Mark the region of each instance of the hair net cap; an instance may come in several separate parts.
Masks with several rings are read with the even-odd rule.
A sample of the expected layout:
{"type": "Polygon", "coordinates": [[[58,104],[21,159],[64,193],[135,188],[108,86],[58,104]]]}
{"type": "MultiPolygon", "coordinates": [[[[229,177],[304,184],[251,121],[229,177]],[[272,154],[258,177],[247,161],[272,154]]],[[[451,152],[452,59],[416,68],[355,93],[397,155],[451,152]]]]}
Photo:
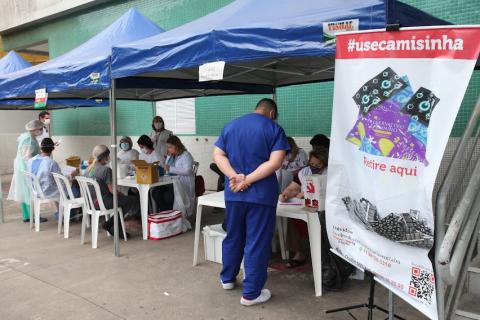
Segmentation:
{"type": "Polygon", "coordinates": [[[98,159],[98,157],[108,151],[108,147],[104,145],[99,145],[95,146],[92,152],[92,156],[97,159],[98,159]]]}
{"type": "Polygon", "coordinates": [[[129,143],[131,147],[133,144],[132,140],[131,138],[127,136],[123,136],[120,140],[120,143],[129,143]]]}
{"type": "Polygon", "coordinates": [[[25,129],[28,131],[39,130],[39,129],[43,129],[44,125],[41,121],[37,120],[31,120],[25,125],[25,129]]]}

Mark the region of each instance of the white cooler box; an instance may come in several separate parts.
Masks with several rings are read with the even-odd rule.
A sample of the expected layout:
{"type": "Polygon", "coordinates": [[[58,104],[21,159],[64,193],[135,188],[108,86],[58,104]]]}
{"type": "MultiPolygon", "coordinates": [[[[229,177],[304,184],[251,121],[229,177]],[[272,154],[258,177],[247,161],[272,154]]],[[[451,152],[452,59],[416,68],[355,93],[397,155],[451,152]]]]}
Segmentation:
{"type": "Polygon", "coordinates": [[[211,261],[222,264],[222,244],[223,240],[226,236],[226,232],[222,228],[222,224],[217,225],[205,226],[202,232],[204,236],[204,241],[205,259],[211,261]]]}

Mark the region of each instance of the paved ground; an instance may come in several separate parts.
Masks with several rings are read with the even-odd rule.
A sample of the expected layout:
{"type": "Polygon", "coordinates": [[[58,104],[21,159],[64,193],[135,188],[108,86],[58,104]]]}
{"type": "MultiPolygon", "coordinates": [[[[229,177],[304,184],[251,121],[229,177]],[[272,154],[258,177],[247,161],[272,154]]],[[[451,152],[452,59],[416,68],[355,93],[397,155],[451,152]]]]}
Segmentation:
{"type": "MultiPolygon", "coordinates": [[[[112,238],[102,232],[99,236],[99,249],[91,249],[89,235],[85,245],[80,245],[80,222],[72,223],[70,239],[66,240],[56,232],[56,225],[52,217],[52,210],[46,211],[49,222],[42,224],[40,233],[32,232],[20,219],[20,213],[15,203],[6,202],[6,223],[0,226],[0,319],[10,320],[19,319],[82,319],[246,319],[351,319],[345,312],[326,316],[325,310],[341,306],[366,302],[368,291],[368,282],[350,280],[342,292],[331,293],[326,292],[323,297],[315,298],[311,273],[270,271],[267,287],[275,294],[269,304],[248,308],[239,305],[240,289],[225,293],[219,286],[218,275],[220,268],[218,264],[203,262],[198,267],[192,267],[193,241],[193,232],[163,241],[142,241],[138,228],[130,241],[121,243],[121,257],[114,258],[112,238]]],[[[397,298],[397,311],[407,319],[425,319],[421,315],[397,298]]],[[[376,296],[378,304],[386,307],[387,291],[379,285],[376,296]]],[[[211,224],[222,220],[222,212],[207,213],[205,222],[211,224]]],[[[355,312],[359,319],[366,319],[366,312],[355,312]]],[[[375,319],[385,319],[384,315],[376,312],[375,319]]],[[[4,190],[8,189],[4,177],[4,190]]]]}

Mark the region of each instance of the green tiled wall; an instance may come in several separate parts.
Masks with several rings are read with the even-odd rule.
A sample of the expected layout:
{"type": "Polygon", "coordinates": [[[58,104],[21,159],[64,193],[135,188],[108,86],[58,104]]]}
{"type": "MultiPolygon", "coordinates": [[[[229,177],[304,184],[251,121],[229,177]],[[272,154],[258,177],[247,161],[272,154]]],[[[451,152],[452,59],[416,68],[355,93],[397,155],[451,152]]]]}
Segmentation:
{"type": "MultiPolygon", "coordinates": [[[[231,0],[133,0],[127,1],[115,0],[88,10],[9,35],[3,37],[5,49],[13,48],[39,41],[48,40],[51,58],[57,56],[77,46],[103,29],[125,12],[129,7],[134,7],[165,29],[170,29],[202,16],[231,2],[231,0]]],[[[333,82],[323,83],[281,88],[277,92],[280,111],[280,121],[289,135],[300,136],[310,136],[316,133],[330,134],[333,82]]],[[[250,111],[261,96],[242,96],[198,98],[196,101],[197,135],[217,135],[223,125],[235,117],[250,111]]],[[[55,111],[54,130],[56,135],[108,135],[109,129],[107,109],[96,108],[55,111]]],[[[457,24],[480,24],[480,9],[479,0],[402,0],[429,13],[457,24]]],[[[118,120],[119,134],[137,135],[149,131],[152,109],[150,103],[134,102],[119,102],[118,120]]],[[[456,136],[461,134],[470,114],[473,105],[480,92],[480,72],[476,71],[471,81],[452,134],[456,136]]]]}

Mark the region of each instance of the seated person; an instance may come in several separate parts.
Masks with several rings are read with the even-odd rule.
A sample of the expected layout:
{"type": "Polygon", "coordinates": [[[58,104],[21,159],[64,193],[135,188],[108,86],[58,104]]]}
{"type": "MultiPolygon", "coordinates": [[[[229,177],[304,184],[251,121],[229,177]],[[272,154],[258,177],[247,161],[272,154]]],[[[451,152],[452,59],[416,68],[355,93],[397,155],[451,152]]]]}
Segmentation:
{"type": "MultiPolygon", "coordinates": [[[[193,171],[193,166],[194,160],[192,155],[187,150],[179,138],[173,135],[167,139],[167,148],[168,154],[165,166],[164,164],[165,171],[171,174],[177,175],[180,182],[190,202],[190,206],[185,213],[188,217],[193,213],[195,202],[195,175],[193,171]]],[[[173,204],[173,198],[172,200],[172,206],[173,204]]]]}
{"type": "MultiPolygon", "coordinates": [[[[314,174],[319,174],[326,175],[328,168],[328,150],[323,147],[319,146],[310,152],[309,159],[309,165],[298,172],[298,176],[294,177],[294,181],[284,190],[280,196],[280,201],[286,201],[294,197],[303,198],[306,186],[305,183],[305,177],[314,174]]],[[[290,268],[296,267],[304,264],[306,260],[306,256],[302,246],[302,240],[308,239],[308,229],[305,222],[297,219],[288,219],[287,238],[288,246],[290,251],[295,253],[294,257],[287,263],[287,267],[290,268]]]]}
{"type": "Polygon", "coordinates": [[[326,135],[322,134],[316,134],[310,141],[310,143],[312,147],[312,149],[315,149],[317,147],[323,147],[327,149],[328,151],[330,144],[330,140],[326,135]]]}
{"type": "Polygon", "coordinates": [[[295,141],[292,137],[287,137],[287,139],[291,149],[290,153],[286,156],[283,163],[281,168],[277,172],[277,178],[279,182],[280,191],[285,189],[293,180],[293,174],[297,173],[301,169],[305,167],[308,163],[308,155],[305,150],[299,148],[295,141]]]}
{"type": "Polygon", "coordinates": [[[127,136],[125,136],[120,139],[120,150],[118,153],[118,158],[120,163],[123,164],[131,166],[131,160],[138,160],[139,158],[139,153],[137,150],[133,149],[133,143],[131,138],[127,136]]]}
{"type": "Polygon", "coordinates": [[[140,155],[139,156],[139,160],[143,160],[150,164],[158,163],[161,162],[161,157],[159,153],[154,150],[154,146],[152,141],[148,136],[144,135],[141,135],[137,141],[137,143],[141,151],[140,155]]]}
{"type": "MultiPolygon", "coordinates": [[[[52,153],[55,148],[55,143],[49,138],[44,138],[41,142],[41,153],[35,156],[28,161],[28,171],[33,174],[38,178],[41,190],[46,198],[59,198],[59,191],[53,176],[51,173],[57,173],[61,174],[61,170],[57,162],[52,159],[52,153]]],[[[56,203],[57,211],[55,214],[55,219],[58,220],[58,203],[56,203]]],[[[77,174],[77,172],[73,172],[72,177],[77,174]]]]}
{"type": "MultiPolygon", "coordinates": [[[[133,216],[140,219],[140,209],[138,197],[132,196],[127,196],[120,193],[113,189],[112,180],[112,169],[107,165],[110,161],[110,150],[104,145],[96,145],[93,150],[92,155],[94,159],[91,165],[87,169],[86,176],[97,181],[99,185],[102,198],[105,205],[106,209],[113,209],[113,192],[117,192],[118,207],[122,209],[124,216],[126,215],[133,216]]],[[[113,217],[103,223],[103,228],[112,235],[114,234],[114,220],[113,217]]]]}

